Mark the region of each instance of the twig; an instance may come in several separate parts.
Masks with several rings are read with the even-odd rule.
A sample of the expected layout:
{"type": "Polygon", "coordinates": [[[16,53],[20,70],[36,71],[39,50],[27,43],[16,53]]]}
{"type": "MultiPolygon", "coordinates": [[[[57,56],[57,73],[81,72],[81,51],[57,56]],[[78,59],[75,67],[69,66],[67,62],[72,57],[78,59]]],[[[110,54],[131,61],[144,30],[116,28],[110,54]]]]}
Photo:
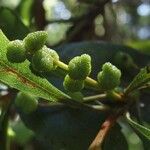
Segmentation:
{"type": "Polygon", "coordinates": [[[102,99],[106,98],[107,95],[105,94],[97,94],[99,95],[88,96],[83,98],[84,102],[88,102],[102,99]]]}
{"type": "Polygon", "coordinates": [[[109,131],[111,128],[115,123],[118,118],[118,114],[116,117],[116,115],[114,116],[109,116],[102,125],[101,128],[93,142],[91,144],[88,150],[102,150],[102,144],[109,131]]]}

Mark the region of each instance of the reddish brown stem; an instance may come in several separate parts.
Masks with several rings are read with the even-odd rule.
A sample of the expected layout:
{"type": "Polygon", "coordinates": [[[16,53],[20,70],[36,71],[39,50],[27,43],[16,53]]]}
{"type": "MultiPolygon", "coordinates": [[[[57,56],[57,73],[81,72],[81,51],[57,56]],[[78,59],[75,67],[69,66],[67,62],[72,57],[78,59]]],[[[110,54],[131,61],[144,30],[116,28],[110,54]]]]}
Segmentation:
{"type": "Polygon", "coordinates": [[[119,116],[109,116],[102,125],[99,132],[98,133],[96,137],[91,144],[88,150],[101,150],[102,148],[101,147],[104,140],[112,126],[114,125],[118,117],[119,116]]]}

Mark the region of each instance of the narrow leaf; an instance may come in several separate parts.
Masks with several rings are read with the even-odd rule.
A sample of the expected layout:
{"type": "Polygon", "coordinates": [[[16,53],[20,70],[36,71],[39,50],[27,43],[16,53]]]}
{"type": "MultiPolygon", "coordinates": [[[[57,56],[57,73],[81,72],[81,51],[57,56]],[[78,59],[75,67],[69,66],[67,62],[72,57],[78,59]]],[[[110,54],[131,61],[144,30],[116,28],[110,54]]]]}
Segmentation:
{"type": "Polygon", "coordinates": [[[21,63],[10,63],[7,59],[6,55],[7,49],[6,49],[9,42],[9,41],[0,29],[0,81],[1,81],[6,84],[7,84],[11,87],[17,89],[21,91],[26,92],[41,98],[52,101],[56,101],[69,98],[69,96],[59,90],[51,84],[45,79],[35,75],[32,73],[29,67],[30,65],[30,63],[27,59],[25,62],[21,63]]]}
{"type": "Polygon", "coordinates": [[[128,122],[137,132],[141,134],[145,137],[150,141],[150,129],[147,128],[137,123],[130,118],[130,114],[128,113],[127,112],[126,117],[128,122]]]}
{"type": "Polygon", "coordinates": [[[133,91],[134,90],[138,89],[143,86],[144,86],[150,82],[150,71],[148,67],[146,67],[142,69],[141,70],[129,85],[126,89],[125,93],[129,93],[133,91]]]}

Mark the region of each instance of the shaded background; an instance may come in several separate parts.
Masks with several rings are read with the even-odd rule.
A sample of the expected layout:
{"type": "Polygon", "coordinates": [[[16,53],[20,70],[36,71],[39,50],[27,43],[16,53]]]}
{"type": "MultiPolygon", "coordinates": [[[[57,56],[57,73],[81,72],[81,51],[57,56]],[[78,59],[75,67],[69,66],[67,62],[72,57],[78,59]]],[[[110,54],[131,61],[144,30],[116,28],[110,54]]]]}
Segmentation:
{"type": "MultiPolygon", "coordinates": [[[[27,27],[30,31],[39,30],[47,30],[49,33],[48,45],[52,47],[69,42],[89,40],[99,40],[110,41],[116,43],[123,43],[137,47],[138,43],[141,46],[143,41],[146,49],[147,42],[150,37],[150,5],[147,0],[91,0],[30,0],[0,0],[0,6],[9,8],[18,16],[27,27]]],[[[8,37],[11,39],[17,38],[13,34],[13,32],[8,32],[10,27],[11,26],[3,26],[3,17],[0,17],[0,26],[3,30],[7,30],[8,37]]],[[[8,21],[10,22],[12,18],[10,16],[6,16],[9,17],[8,21]]],[[[14,32],[18,30],[17,25],[14,32]]]]}

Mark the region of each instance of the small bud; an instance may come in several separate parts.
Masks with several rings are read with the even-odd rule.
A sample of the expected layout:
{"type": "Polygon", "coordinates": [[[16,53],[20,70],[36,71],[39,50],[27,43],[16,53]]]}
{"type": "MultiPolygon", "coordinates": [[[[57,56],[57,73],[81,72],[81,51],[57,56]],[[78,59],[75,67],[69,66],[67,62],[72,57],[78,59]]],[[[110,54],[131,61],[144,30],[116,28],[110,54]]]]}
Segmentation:
{"type": "Polygon", "coordinates": [[[24,45],[22,41],[20,40],[14,40],[16,41],[12,41],[8,44],[7,49],[7,53],[6,54],[8,61],[9,61],[13,63],[20,63],[24,61],[25,61],[26,58],[24,45]]]}
{"type": "Polygon", "coordinates": [[[45,31],[36,31],[38,32],[29,33],[24,39],[25,46],[27,55],[33,55],[35,52],[43,47],[48,37],[48,33],[45,31]]]}
{"type": "Polygon", "coordinates": [[[69,71],[68,73],[71,78],[77,80],[83,80],[90,74],[91,70],[91,57],[87,54],[82,54],[84,55],[74,57],[69,63],[68,66],[69,71]]]}
{"type": "Polygon", "coordinates": [[[120,84],[121,71],[115,66],[108,62],[106,63],[102,66],[102,71],[98,73],[97,78],[100,85],[102,89],[107,90],[111,90],[113,89],[120,84]]]}
{"type": "Polygon", "coordinates": [[[37,108],[38,104],[38,102],[36,98],[31,95],[30,95],[26,93],[19,92],[17,95],[16,99],[15,100],[15,105],[25,113],[28,113],[26,114],[34,112],[37,108]]]}
{"type": "Polygon", "coordinates": [[[84,87],[84,81],[82,80],[75,80],[70,78],[69,75],[66,75],[64,80],[63,85],[66,90],[70,92],[74,92],[81,91],[84,87]]]}

